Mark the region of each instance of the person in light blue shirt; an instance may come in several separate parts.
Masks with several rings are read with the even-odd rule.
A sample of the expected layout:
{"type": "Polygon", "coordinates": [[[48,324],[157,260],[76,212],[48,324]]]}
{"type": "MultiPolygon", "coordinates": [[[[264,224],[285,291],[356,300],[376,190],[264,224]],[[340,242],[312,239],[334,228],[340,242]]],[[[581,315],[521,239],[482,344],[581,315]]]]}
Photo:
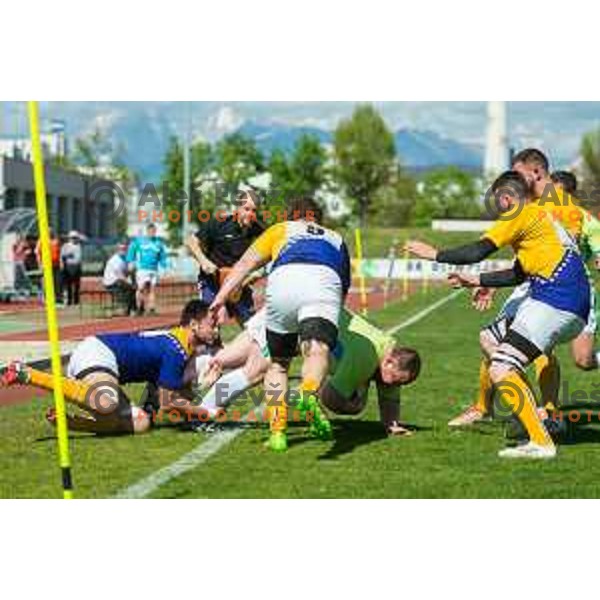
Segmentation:
{"type": "Polygon", "coordinates": [[[147,235],[134,238],[129,247],[126,261],[136,270],[136,298],[139,315],[143,314],[147,307],[150,314],[156,314],[156,299],[155,290],[158,283],[158,273],[159,267],[164,269],[167,265],[167,255],[164,243],[156,234],[156,224],[149,223],[146,229],[147,235]]]}

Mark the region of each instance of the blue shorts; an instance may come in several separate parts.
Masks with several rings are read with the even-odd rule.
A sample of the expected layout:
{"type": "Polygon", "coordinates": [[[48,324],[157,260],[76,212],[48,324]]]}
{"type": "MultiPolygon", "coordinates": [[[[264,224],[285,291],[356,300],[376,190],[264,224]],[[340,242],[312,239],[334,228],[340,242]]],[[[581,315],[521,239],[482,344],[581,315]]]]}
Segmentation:
{"type": "MultiPolygon", "coordinates": [[[[239,298],[236,298],[235,302],[228,302],[226,306],[228,313],[242,324],[251,318],[256,312],[253,295],[252,291],[250,287],[243,287],[239,298]]],[[[215,277],[203,274],[199,276],[197,286],[199,299],[208,304],[212,303],[218,291],[219,287],[215,277]]]]}

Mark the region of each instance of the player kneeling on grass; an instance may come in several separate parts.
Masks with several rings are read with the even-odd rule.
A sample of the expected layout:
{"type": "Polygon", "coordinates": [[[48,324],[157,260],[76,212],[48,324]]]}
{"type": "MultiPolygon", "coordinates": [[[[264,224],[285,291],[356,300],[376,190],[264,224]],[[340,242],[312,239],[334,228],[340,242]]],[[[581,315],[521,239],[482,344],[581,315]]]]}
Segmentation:
{"type": "Polygon", "coordinates": [[[322,439],[331,437],[331,425],[319,408],[317,392],[328,371],[330,350],[334,349],[337,341],[339,313],[350,284],[350,262],[346,245],[339,234],[320,225],[322,212],[316,202],[308,197],[292,200],[287,209],[287,217],[291,220],[274,224],[258,238],[234,267],[211,305],[211,309],[216,314],[251,272],[272,261],[272,269],[268,278],[266,294],[267,322],[267,342],[272,363],[265,377],[266,400],[271,426],[270,447],[275,451],[286,451],[287,406],[315,415],[310,429],[322,439]],[[288,390],[288,372],[291,361],[297,352],[299,339],[303,362],[299,400],[292,400],[288,390]]]}
{"type": "MultiPolygon", "coordinates": [[[[68,377],[62,379],[63,389],[67,402],[83,410],[87,415],[72,415],[68,417],[69,429],[99,433],[146,433],[151,427],[151,416],[141,408],[131,405],[121,386],[130,383],[151,383],[171,396],[189,393],[191,381],[186,381],[186,367],[199,346],[214,344],[219,338],[206,304],[197,299],[186,304],[182,312],[179,326],[166,331],[154,331],[100,335],[87,338],[79,344],[71,356],[67,371],[68,377]]],[[[47,390],[53,390],[53,379],[52,374],[30,368],[20,363],[12,363],[0,369],[0,385],[20,384],[32,385],[47,390]]],[[[48,419],[54,423],[55,417],[51,412],[48,419]]]]}
{"type": "Polygon", "coordinates": [[[481,373],[501,396],[516,417],[521,421],[529,436],[528,444],[502,450],[499,456],[514,458],[553,458],[557,450],[537,412],[534,394],[524,375],[527,366],[543,354],[549,355],[557,343],[572,341],[583,329],[590,311],[590,288],[584,265],[572,239],[559,224],[549,219],[540,217],[539,209],[531,202],[532,190],[526,179],[514,170],[501,175],[491,187],[502,217],[485,233],[480,241],[466,246],[447,250],[439,250],[422,242],[412,241],[407,243],[407,250],[422,258],[457,265],[478,263],[504,246],[511,246],[517,258],[511,270],[471,275],[456,273],[449,277],[454,286],[475,287],[511,287],[529,279],[530,289],[528,297],[523,300],[497,348],[491,355],[489,366],[481,373]]]}
{"type": "MultiPolygon", "coordinates": [[[[340,317],[338,341],[330,356],[330,373],[318,392],[325,407],[335,413],[343,415],[359,415],[367,404],[369,386],[374,380],[377,388],[381,423],[388,435],[405,435],[411,432],[400,423],[400,387],[412,383],[418,376],[420,369],[420,357],[414,349],[397,346],[395,339],[359,316],[343,308],[340,317]]],[[[229,371],[219,379],[202,399],[201,407],[209,416],[214,417],[234,401],[237,396],[262,380],[269,368],[270,362],[266,336],[266,310],[262,309],[246,323],[246,329],[209,360],[210,366],[229,371]]],[[[196,359],[200,365],[199,376],[203,374],[206,365],[202,359],[196,359]]]]}

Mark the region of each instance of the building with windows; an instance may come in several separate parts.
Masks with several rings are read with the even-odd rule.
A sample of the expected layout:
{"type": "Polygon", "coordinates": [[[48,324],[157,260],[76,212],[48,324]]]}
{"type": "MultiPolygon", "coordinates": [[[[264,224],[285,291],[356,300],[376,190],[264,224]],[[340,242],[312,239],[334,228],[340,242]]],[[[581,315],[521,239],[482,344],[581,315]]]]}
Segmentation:
{"type": "MultiPolygon", "coordinates": [[[[91,238],[104,239],[116,236],[115,197],[111,181],[83,175],[77,171],[46,165],[46,187],[49,216],[52,228],[59,234],[65,234],[72,230],[76,230],[91,238]]],[[[17,208],[35,208],[35,192],[32,163],[27,159],[5,156],[0,156],[0,212],[17,208]]]]}

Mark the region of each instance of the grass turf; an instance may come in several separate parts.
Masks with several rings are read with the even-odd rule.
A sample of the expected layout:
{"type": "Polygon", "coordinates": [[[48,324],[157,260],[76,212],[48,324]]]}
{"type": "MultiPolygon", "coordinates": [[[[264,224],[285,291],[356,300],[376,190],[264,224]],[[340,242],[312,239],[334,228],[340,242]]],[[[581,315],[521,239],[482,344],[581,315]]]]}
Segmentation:
{"type": "MultiPolygon", "coordinates": [[[[468,306],[464,293],[398,335],[403,343],[419,347],[425,364],[419,381],[402,392],[403,419],[420,429],[412,438],[385,439],[380,433],[374,401],[361,419],[335,419],[335,441],[325,443],[307,439],[303,426],[290,428],[290,449],[286,455],[275,455],[263,448],[264,431],[251,428],[204,464],[154,490],[153,496],[164,498],[233,497],[347,497],[351,498],[372,497],[597,497],[600,492],[600,424],[579,424],[568,444],[562,446],[555,462],[502,462],[495,454],[504,444],[502,424],[498,423],[479,426],[467,431],[449,431],[445,423],[472,400],[476,391],[479,355],[477,344],[479,326],[492,316],[475,314],[468,306]]],[[[72,438],[76,497],[107,497],[179,458],[205,440],[205,434],[185,433],[173,428],[160,428],[148,436],[105,438],[76,434],[72,438]]],[[[0,497],[56,497],[60,495],[55,441],[52,432],[42,419],[49,399],[27,405],[0,408],[0,497]]],[[[393,326],[449,292],[435,289],[430,294],[420,294],[370,316],[383,327],[393,326]]],[[[575,370],[566,347],[558,353],[562,360],[563,376],[571,391],[582,390],[589,395],[595,390],[596,375],[575,370]]],[[[596,403],[594,415],[597,422],[600,405],[596,403]]]]}

